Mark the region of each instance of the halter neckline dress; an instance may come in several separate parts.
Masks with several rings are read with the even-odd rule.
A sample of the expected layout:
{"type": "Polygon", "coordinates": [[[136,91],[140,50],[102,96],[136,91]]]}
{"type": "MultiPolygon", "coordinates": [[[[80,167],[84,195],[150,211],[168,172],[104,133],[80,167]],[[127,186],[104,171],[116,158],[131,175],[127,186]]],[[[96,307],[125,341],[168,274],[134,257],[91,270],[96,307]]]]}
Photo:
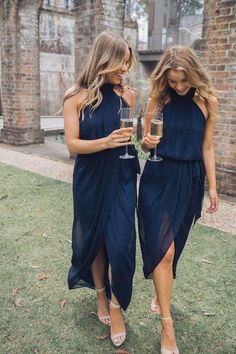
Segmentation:
{"type": "Polygon", "coordinates": [[[204,193],[204,184],[205,172],[202,154],[202,150],[205,128],[205,118],[199,106],[194,102],[195,88],[191,88],[185,95],[181,96],[177,94],[175,90],[169,88],[170,102],[165,105],[163,109],[163,136],[160,142],[157,146],[157,155],[161,155],[163,159],[160,163],[147,160],[140,182],[138,210],[139,234],[144,265],[143,270],[146,278],[151,278],[153,271],[163,258],[173,241],[175,246],[175,254],[173,264],[173,277],[176,278],[176,269],[178,260],[182,252],[192,225],[201,215],[202,204],[204,193]]]}
{"type": "MultiPolygon", "coordinates": [[[[136,177],[140,170],[136,151],[133,146],[129,146],[129,152],[136,155],[135,159],[125,160],[119,158],[125,151],[124,147],[105,150],[88,154],[78,154],[75,162],[73,178],[73,192],[74,218],[72,230],[72,256],[71,265],[68,276],[68,284],[70,289],[86,286],[91,288],[95,287],[91,272],[91,266],[99,250],[104,246],[106,259],[104,282],[108,297],[112,296],[110,290],[114,293],[122,308],[126,309],[130,301],[132,292],[132,283],[135,267],[135,245],[136,241],[135,224],[135,211],[137,199],[136,192],[136,177]],[[112,283],[110,288],[108,277],[108,266],[110,262],[112,273],[112,283]]],[[[87,106],[84,110],[83,118],[80,122],[80,139],[92,140],[102,138],[109,135],[112,131],[120,128],[120,107],[127,107],[127,102],[114,92],[114,84],[105,84],[100,88],[103,98],[101,103],[93,112],[87,106]]]]}

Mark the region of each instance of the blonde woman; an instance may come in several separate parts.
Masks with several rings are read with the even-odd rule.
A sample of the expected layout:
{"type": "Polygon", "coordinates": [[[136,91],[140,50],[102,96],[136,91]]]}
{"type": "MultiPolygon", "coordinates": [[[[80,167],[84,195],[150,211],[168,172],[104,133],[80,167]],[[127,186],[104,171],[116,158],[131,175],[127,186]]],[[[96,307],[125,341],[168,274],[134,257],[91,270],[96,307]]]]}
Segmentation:
{"type": "Polygon", "coordinates": [[[175,354],[179,353],[176,342],[170,308],[173,279],[176,275],[176,266],[187,239],[192,224],[200,217],[204,192],[204,182],[205,172],[207,177],[210,201],[210,206],[206,212],[213,213],[218,209],[218,197],[216,188],[215,165],[213,142],[213,134],[217,110],[217,100],[208,78],[196,55],[191,49],[181,46],[175,46],[166,50],[153,72],[151,77],[152,85],[150,97],[146,111],[144,133],[142,145],[145,150],[153,149],[157,144],[157,155],[163,158],[161,162],[147,161],[141,178],[138,210],[140,238],[143,256],[145,277],[153,279],[156,294],[151,305],[152,311],[161,314],[162,327],[161,344],[161,354],[175,354]],[[150,135],[151,121],[155,110],[163,112],[163,137],[159,140],[150,135]]]}
{"type": "Polygon", "coordinates": [[[134,107],[134,94],[132,90],[122,85],[122,78],[133,65],[135,60],[131,50],[125,40],[109,33],[101,33],[94,41],[89,57],[84,69],[74,87],[67,92],[64,99],[64,116],[66,141],[69,152],[77,155],[74,168],[73,183],[74,218],[72,233],[72,264],[69,271],[68,282],[70,290],[84,286],[96,289],[98,305],[98,317],[101,322],[111,326],[111,340],[115,346],[119,346],[125,341],[126,332],[121,310],[128,307],[132,292],[132,281],[135,268],[135,218],[136,196],[136,176],[139,171],[139,165],[134,147],[128,142],[130,151],[135,154],[135,158],[125,160],[118,157],[124,153],[127,138],[132,132],[132,128],[120,128],[120,107],[134,107]],[[107,298],[111,298],[110,305],[107,298]]]}

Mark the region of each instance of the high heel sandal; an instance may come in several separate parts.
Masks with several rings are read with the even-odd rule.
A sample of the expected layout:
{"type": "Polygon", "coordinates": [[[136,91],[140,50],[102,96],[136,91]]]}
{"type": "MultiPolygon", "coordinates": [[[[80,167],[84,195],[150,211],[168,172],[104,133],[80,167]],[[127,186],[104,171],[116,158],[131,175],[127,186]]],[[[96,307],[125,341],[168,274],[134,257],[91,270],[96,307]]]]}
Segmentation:
{"type": "MultiPolygon", "coordinates": [[[[121,332],[114,335],[111,335],[111,340],[113,344],[117,347],[121,346],[124,342],[126,339],[126,332],[124,331],[125,332],[121,332]]],[[[114,304],[111,300],[110,303],[110,307],[114,308],[115,309],[120,309],[120,305],[116,304],[114,304]]]]}
{"type": "Polygon", "coordinates": [[[160,307],[158,303],[157,304],[157,299],[155,296],[152,300],[150,308],[152,312],[157,314],[160,315],[161,313],[160,311],[160,307]]]}
{"type": "MultiPolygon", "coordinates": [[[[179,354],[179,351],[177,347],[173,350],[167,349],[163,347],[161,347],[161,354],[179,354]]],[[[161,320],[168,321],[172,321],[172,317],[161,317],[161,320]]]]}
{"type": "MultiPolygon", "coordinates": [[[[103,316],[101,316],[97,315],[99,320],[102,324],[109,325],[110,327],[110,317],[109,315],[103,316]]],[[[97,293],[101,293],[105,292],[106,288],[104,287],[102,288],[96,288],[97,293]]]]}

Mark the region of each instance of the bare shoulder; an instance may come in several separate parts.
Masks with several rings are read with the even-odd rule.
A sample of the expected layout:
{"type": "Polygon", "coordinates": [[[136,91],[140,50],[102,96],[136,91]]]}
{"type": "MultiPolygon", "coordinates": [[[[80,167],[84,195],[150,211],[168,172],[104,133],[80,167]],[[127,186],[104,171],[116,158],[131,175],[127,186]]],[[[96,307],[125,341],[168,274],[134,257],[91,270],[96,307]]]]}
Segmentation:
{"type": "Polygon", "coordinates": [[[209,103],[212,107],[216,107],[218,103],[218,100],[216,96],[212,95],[210,95],[209,98],[209,103]]]}
{"type": "MultiPolygon", "coordinates": [[[[65,107],[72,107],[77,109],[77,111],[80,111],[83,106],[83,104],[87,97],[87,90],[83,88],[81,88],[78,93],[75,94],[67,99],[66,100],[64,104],[65,107]]],[[[70,88],[68,91],[67,89],[66,95],[71,93],[72,90],[70,88]]]]}
{"type": "Polygon", "coordinates": [[[124,87],[123,95],[122,95],[123,97],[128,103],[131,107],[134,105],[135,97],[135,92],[131,87],[127,86],[124,87]]]}
{"type": "Polygon", "coordinates": [[[132,87],[128,86],[125,86],[124,89],[124,94],[132,96],[132,97],[135,96],[135,91],[132,87]]]}
{"type": "Polygon", "coordinates": [[[204,98],[196,92],[193,99],[196,104],[197,104],[199,108],[202,112],[206,120],[209,118],[209,113],[207,105],[206,99],[204,98]]]}
{"type": "Polygon", "coordinates": [[[210,121],[215,122],[217,118],[218,110],[218,101],[217,97],[216,97],[212,95],[209,98],[209,115],[210,121]]]}

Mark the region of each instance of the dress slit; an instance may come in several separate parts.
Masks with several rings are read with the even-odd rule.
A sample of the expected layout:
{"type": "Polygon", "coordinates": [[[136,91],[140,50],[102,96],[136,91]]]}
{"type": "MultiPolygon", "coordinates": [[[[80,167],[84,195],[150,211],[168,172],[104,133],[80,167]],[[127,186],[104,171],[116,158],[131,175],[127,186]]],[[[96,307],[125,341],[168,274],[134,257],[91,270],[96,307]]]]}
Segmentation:
{"type": "MultiPolygon", "coordinates": [[[[131,298],[133,277],[135,266],[135,247],[136,235],[135,230],[136,186],[137,175],[140,171],[136,150],[131,145],[128,151],[136,156],[131,160],[123,160],[118,157],[123,154],[125,148],[107,149],[99,152],[88,154],[78,154],[75,162],[73,178],[73,189],[74,219],[72,231],[72,258],[68,276],[68,285],[70,289],[84,287],[95,288],[91,270],[91,266],[101,248],[105,248],[105,285],[107,294],[110,298],[110,291],[108,275],[108,266],[110,261],[114,270],[114,277],[113,281],[114,293],[123,309],[127,308],[131,298]],[[132,250],[126,247],[128,239],[132,245],[132,250]],[[126,262],[120,262],[119,253],[123,256],[126,262]],[[122,278],[119,274],[127,274],[122,278]]],[[[101,103],[92,113],[89,107],[85,107],[83,119],[80,123],[80,138],[88,140],[99,139],[109,135],[113,131],[119,128],[120,122],[120,105],[127,106],[114,91],[114,84],[104,84],[101,88],[103,99],[101,103]]]]}
{"type": "Polygon", "coordinates": [[[201,214],[202,204],[204,193],[204,184],[205,172],[202,154],[202,145],[204,140],[205,124],[205,120],[202,112],[193,100],[195,93],[195,88],[190,88],[186,95],[179,96],[174,90],[170,89],[170,101],[163,107],[163,136],[157,146],[157,154],[164,159],[160,162],[156,163],[147,160],[140,181],[139,193],[138,214],[139,234],[142,254],[144,263],[143,269],[145,278],[150,278],[153,271],[163,258],[173,241],[175,245],[175,250],[173,264],[173,277],[176,278],[176,270],[178,261],[186,243],[191,226],[197,221],[201,214]]]}

